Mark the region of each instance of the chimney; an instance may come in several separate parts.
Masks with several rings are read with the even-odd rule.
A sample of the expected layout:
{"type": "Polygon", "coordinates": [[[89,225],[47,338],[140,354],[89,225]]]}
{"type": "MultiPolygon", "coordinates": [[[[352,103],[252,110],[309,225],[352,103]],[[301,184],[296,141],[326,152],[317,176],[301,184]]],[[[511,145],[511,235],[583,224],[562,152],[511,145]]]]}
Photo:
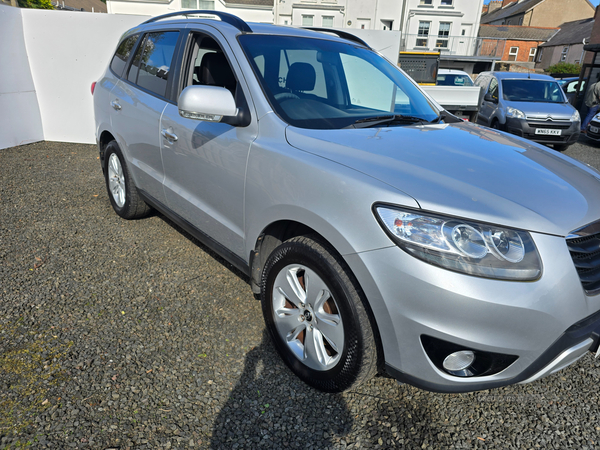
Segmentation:
{"type": "Polygon", "coordinates": [[[489,2],[488,7],[488,13],[491,13],[496,10],[501,8],[502,6],[502,0],[493,0],[489,2]]]}
{"type": "Polygon", "coordinates": [[[488,11],[488,5],[483,5],[482,10],[482,15],[487,13],[488,11]]]}

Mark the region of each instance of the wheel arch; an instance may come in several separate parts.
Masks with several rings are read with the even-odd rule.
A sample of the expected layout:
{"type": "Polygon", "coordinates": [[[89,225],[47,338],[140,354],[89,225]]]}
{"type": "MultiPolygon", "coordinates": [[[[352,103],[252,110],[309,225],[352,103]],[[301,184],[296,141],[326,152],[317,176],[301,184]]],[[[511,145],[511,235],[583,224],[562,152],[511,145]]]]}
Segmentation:
{"type": "Polygon", "coordinates": [[[98,142],[99,155],[101,166],[104,171],[105,168],[105,151],[106,147],[111,141],[116,140],[114,136],[108,131],[104,130],[100,135],[98,142]]]}
{"type": "Polygon", "coordinates": [[[263,269],[270,255],[279,245],[288,240],[300,236],[307,236],[323,245],[327,250],[336,254],[344,262],[349,275],[361,297],[370,322],[377,347],[378,371],[382,372],[384,360],[383,346],[379,329],[374,312],[366,295],[353,271],[343,256],[330,241],[317,231],[306,224],[293,220],[278,220],[266,226],[256,240],[254,249],[251,253],[249,262],[250,270],[250,282],[253,293],[257,296],[261,295],[262,275],[263,269]]]}

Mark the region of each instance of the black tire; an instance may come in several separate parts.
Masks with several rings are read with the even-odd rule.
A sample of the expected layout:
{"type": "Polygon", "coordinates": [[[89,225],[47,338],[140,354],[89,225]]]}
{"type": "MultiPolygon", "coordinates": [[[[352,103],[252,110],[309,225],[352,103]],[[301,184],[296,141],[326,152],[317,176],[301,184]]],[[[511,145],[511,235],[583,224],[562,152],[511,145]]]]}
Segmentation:
{"type": "Polygon", "coordinates": [[[497,118],[493,119],[493,120],[491,124],[491,128],[496,129],[502,131],[503,131],[503,127],[504,128],[497,118]]]}
{"type": "Polygon", "coordinates": [[[142,218],[148,215],[151,209],[140,197],[122,153],[117,143],[113,140],[105,147],[105,168],[104,172],[105,178],[105,182],[109,198],[114,211],[121,217],[129,220],[142,218]],[[113,189],[110,188],[112,183],[113,189]]]}
{"type": "Polygon", "coordinates": [[[553,144],[553,149],[559,152],[563,152],[564,151],[571,145],[569,144],[553,144]]]}
{"type": "MultiPolygon", "coordinates": [[[[286,241],[274,250],[267,260],[262,277],[262,309],[267,328],[276,348],[284,361],[293,372],[306,383],[320,390],[328,392],[340,392],[356,387],[374,376],[378,369],[378,348],[371,321],[366,306],[364,295],[343,260],[325,245],[310,237],[300,236],[286,241]],[[286,292],[279,286],[275,288],[275,280],[290,280],[290,272],[299,280],[295,288],[301,287],[307,295],[305,303],[301,303],[302,307],[293,307],[299,297],[294,297],[293,292],[286,292]],[[296,353],[308,354],[317,347],[322,350],[313,355],[322,355],[323,360],[328,360],[327,364],[309,357],[302,360],[296,353]],[[285,301],[285,311],[291,311],[289,322],[282,322],[288,314],[275,314],[275,305],[285,301]],[[327,336],[334,327],[339,342],[330,339],[332,335],[327,336]],[[282,337],[289,326],[295,327],[294,332],[287,333],[288,339],[282,337]],[[326,317],[339,319],[339,323],[327,322],[326,317]],[[310,295],[319,292],[314,301],[310,295]],[[320,285],[327,289],[314,289],[320,285]],[[304,331],[296,331],[304,326],[304,331]],[[292,272],[297,266],[298,272],[292,272]]],[[[288,290],[294,289],[288,285],[288,290]]]]}

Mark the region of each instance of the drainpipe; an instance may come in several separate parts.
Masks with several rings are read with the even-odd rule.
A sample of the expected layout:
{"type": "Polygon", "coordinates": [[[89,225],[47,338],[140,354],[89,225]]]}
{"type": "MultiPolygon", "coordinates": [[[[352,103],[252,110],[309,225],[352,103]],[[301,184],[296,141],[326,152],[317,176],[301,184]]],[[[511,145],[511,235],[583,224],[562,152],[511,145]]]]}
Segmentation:
{"type": "Polygon", "coordinates": [[[406,33],[405,26],[405,17],[408,0],[404,0],[403,3],[400,22],[401,40],[401,51],[403,47],[402,43],[404,42],[405,45],[406,41],[405,35],[406,33]]]}

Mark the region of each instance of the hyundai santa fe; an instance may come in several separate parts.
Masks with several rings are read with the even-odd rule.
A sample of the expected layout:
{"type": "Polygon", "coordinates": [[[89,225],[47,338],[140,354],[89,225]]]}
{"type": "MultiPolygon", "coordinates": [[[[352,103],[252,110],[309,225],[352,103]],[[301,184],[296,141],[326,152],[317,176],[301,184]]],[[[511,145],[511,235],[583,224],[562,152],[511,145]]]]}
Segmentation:
{"type": "Polygon", "coordinates": [[[359,39],[343,31],[306,29],[249,23],[223,12],[194,11],[155,17],[124,34],[104,74],[93,86],[98,149],[111,205],[123,219],[139,219],[154,208],[177,223],[247,275],[252,290],[261,300],[267,330],[283,360],[298,377],[317,389],[333,392],[352,388],[380,373],[434,392],[465,392],[533,381],[564,368],[600,346],[600,174],[592,168],[521,137],[462,121],[442,109],[397,67],[359,39]]]}

